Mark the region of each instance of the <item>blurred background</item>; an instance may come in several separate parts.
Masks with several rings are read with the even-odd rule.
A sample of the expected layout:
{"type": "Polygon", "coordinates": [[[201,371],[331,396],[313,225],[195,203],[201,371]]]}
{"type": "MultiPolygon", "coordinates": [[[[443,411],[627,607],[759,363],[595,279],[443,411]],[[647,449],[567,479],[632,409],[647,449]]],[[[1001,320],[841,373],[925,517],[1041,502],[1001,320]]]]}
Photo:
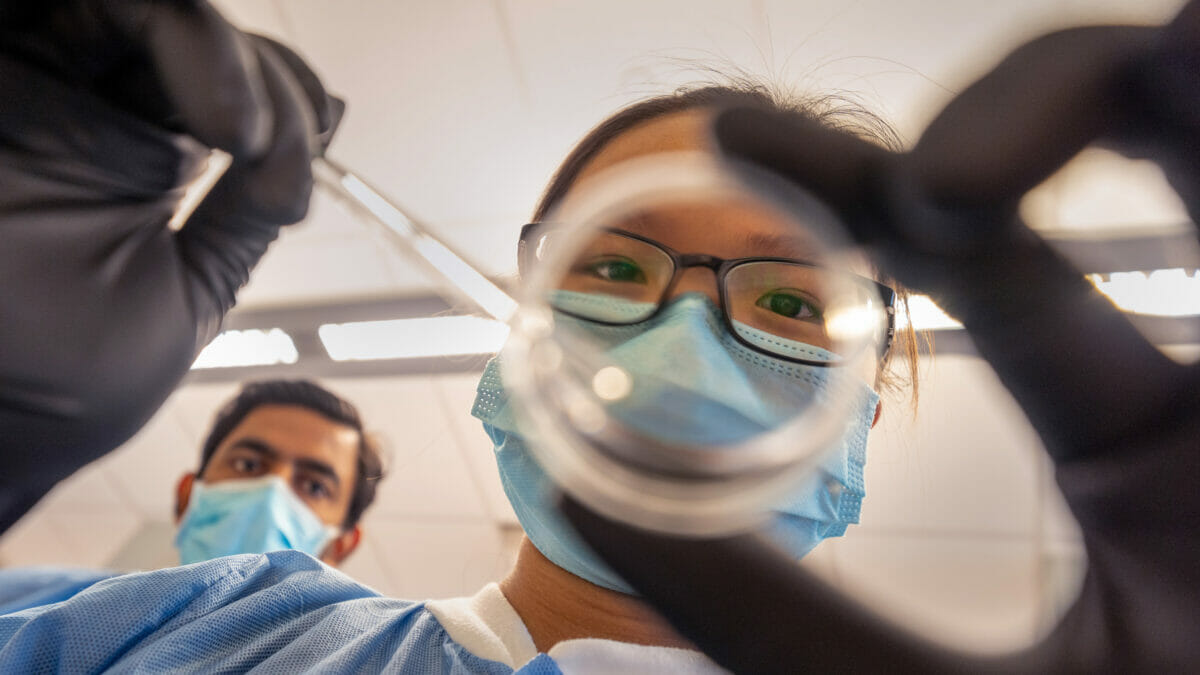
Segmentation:
{"type": "MultiPolygon", "coordinates": [[[[614,0],[566,3],[547,0],[286,0],[227,0],[215,3],[240,27],[274,36],[300,51],[349,108],[329,154],[373,183],[503,286],[515,282],[517,234],[558,162],[591,126],[629,101],[712,79],[712,72],[750,74],[798,93],[845,93],[890,121],[909,145],[948,99],[1018,43],[1053,28],[1083,23],[1164,21],[1183,3],[1176,0],[875,0],[827,2],[812,0],[614,0]]],[[[364,521],[365,540],[344,571],[385,594],[416,599],[470,594],[506,573],[521,535],[495,474],[490,443],[469,411],[486,354],[500,346],[504,330],[488,325],[370,323],[455,315],[428,277],[374,227],[318,189],[308,220],[286,230],[254,273],[221,339],[144,430],[120,449],[65,481],[0,542],[0,565],[51,564],[138,570],[174,564],[172,508],[177,478],[197,466],[200,444],[215,411],[247,378],[311,376],[356,403],[391,455],[389,473],[364,521]],[[374,350],[338,349],[332,325],[365,322],[374,350]]],[[[804,563],[892,617],[948,643],[984,650],[1026,644],[1054,623],[1078,586],[1084,558],[1076,526],[1063,506],[1036,437],[1011,399],[962,333],[935,316],[914,313],[913,322],[936,333],[935,356],[922,356],[920,408],[915,418],[908,400],[892,397],[871,440],[862,525],[822,545],[804,563]]],[[[1026,199],[1023,210],[1032,225],[1053,235],[1102,284],[1143,288],[1151,277],[1126,278],[1109,261],[1114,251],[1136,256],[1137,242],[1173,237],[1188,219],[1154,166],[1091,150],[1026,199]]],[[[1195,358],[1194,308],[1174,304],[1144,313],[1147,334],[1182,359],[1195,358]]],[[[1174,280],[1195,287],[1195,269],[1174,280]]],[[[1127,269],[1158,269],[1151,260],[1127,269]]]]}

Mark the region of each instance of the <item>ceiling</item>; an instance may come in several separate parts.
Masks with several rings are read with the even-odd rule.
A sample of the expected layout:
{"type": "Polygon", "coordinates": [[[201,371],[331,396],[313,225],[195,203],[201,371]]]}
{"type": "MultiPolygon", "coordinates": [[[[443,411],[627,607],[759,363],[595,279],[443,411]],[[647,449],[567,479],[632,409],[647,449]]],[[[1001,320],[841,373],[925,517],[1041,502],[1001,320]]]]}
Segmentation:
{"type": "MultiPolygon", "coordinates": [[[[515,274],[515,238],[556,165],[582,134],[608,114],[633,100],[725,74],[746,72],[795,91],[847,93],[882,115],[910,142],[950,96],[1016,44],[1050,28],[1085,22],[1165,20],[1181,3],[1177,0],[1055,0],[861,0],[856,2],[740,0],[610,0],[586,3],[545,0],[347,0],[229,0],[217,3],[238,26],[278,37],[305,56],[330,90],[348,101],[347,114],[328,153],[381,190],[487,274],[498,278],[515,274]]],[[[309,219],[284,231],[239,297],[242,309],[423,294],[433,289],[419,267],[379,235],[379,231],[318,191],[309,219]]],[[[1099,172],[1082,207],[1060,208],[1061,189],[1037,203],[1047,227],[1126,223],[1130,206],[1112,208],[1112,194],[1133,195],[1136,217],[1179,222],[1178,211],[1150,168],[1142,181],[1125,165],[1099,172]]]]}
{"type": "MultiPolygon", "coordinates": [[[[1012,46],[1052,27],[1099,21],[1162,21],[1178,8],[1180,0],[902,0],[819,1],[614,0],[586,3],[545,0],[223,0],[216,3],[239,26],[275,36],[299,50],[349,109],[329,154],[380,188],[488,275],[503,280],[514,276],[516,236],[558,161],[590,126],[629,101],[722,73],[748,71],[801,90],[848,92],[892,121],[909,143],[950,96],[1012,46]]],[[[927,393],[915,436],[903,401],[889,407],[884,426],[908,431],[872,439],[873,485],[893,485],[873,493],[874,538],[856,540],[870,556],[824,554],[816,560],[850,579],[896,579],[902,592],[945,597],[951,631],[960,609],[981,622],[1000,622],[997,635],[1025,634],[1041,620],[1002,607],[1045,590],[1048,577],[1039,537],[1076,542],[1024,418],[978,359],[948,357],[938,370],[925,365],[927,393]],[[947,560],[968,561],[962,541],[987,541],[980,565],[1017,560],[984,590],[976,607],[966,586],[945,585],[947,560]],[[879,548],[912,535],[941,542],[921,549],[879,548]],[[1021,594],[1006,591],[1008,579],[1020,579],[1021,594]],[[865,558],[884,561],[884,568],[863,568],[865,558]]],[[[388,593],[411,598],[465,593],[503,573],[513,555],[516,527],[478,422],[468,416],[479,368],[478,360],[429,367],[408,376],[373,377],[369,364],[347,377],[320,371],[326,384],[355,402],[392,450],[392,471],[369,518],[365,551],[353,557],[347,571],[388,593]]],[[[214,410],[237,389],[235,383],[193,380],[178,390],[139,436],[64,484],[0,542],[0,565],[48,563],[137,567],[168,563],[173,482],[191,467],[214,410]]],[[[392,308],[397,299],[426,298],[437,288],[375,228],[318,191],[308,219],[283,231],[242,292],[237,313],[264,316],[276,311],[336,312],[337,306],[392,308]]],[[[1180,223],[1180,210],[1153,167],[1099,154],[1089,167],[1028,199],[1025,206],[1048,229],[1180,223]]]]}

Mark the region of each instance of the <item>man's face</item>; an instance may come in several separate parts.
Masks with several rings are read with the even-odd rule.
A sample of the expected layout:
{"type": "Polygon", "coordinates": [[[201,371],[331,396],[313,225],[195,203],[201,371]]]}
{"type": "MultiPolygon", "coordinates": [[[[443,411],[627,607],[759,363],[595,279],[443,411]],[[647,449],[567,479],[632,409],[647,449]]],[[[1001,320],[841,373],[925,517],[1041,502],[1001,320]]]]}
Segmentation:
{"type": "Polygon", "coordinates": [[[273,476],[281,477],[302,501],[326,524],[342,528],[356,484],[359,432],[353,428],[331,420],[307,408],[291,405],[265,405],[254,409],[222,440],[199,478],[209,485],[231,480],[273,476]]]}

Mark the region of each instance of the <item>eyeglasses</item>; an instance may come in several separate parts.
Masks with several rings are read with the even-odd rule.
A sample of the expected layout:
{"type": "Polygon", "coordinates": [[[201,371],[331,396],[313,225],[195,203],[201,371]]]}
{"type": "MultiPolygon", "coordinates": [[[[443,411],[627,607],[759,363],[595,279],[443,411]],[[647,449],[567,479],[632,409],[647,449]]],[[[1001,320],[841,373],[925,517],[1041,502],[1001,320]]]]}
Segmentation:
{"type": "MultiPolygon", "coordinates": [[[[895,291],[886,285],[855,274],[789,258],[759,257],[724,259],[704,254],[683,254],[646,237],[616,229],[600,230],[572,260],[549,301],[561,313],[605,325],[631,325],[651,319],[664,308],[684,269],[701,266],[715,272],[722,319],[728,332],[740,343],[753,350],[791,362],[830,367],[853,355],[833,353],[842,345],[860,343],[865,338],[877,344],[879,359],[886,357],[894,337],[895,291]]],[[[518,259],[523,273],[556,249],[567,232],[540,222],[522,227],[518,259]]]]}

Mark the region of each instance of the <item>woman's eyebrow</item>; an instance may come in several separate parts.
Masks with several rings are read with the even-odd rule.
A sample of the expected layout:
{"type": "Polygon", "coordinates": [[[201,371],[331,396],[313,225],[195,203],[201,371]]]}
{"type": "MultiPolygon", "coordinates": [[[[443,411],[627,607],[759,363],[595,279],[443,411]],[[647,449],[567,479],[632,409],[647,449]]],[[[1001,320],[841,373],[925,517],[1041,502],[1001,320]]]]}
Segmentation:
{"type": "Polygon", "coordinates": [[[754,252],[753,256],[764,256],[793,258],[803,260],[812,260],[817,252],[808,240],[795,235],[771,234],[760,232],[750,232],[745,235],[745,242],[747,249],[754,252]]]}

